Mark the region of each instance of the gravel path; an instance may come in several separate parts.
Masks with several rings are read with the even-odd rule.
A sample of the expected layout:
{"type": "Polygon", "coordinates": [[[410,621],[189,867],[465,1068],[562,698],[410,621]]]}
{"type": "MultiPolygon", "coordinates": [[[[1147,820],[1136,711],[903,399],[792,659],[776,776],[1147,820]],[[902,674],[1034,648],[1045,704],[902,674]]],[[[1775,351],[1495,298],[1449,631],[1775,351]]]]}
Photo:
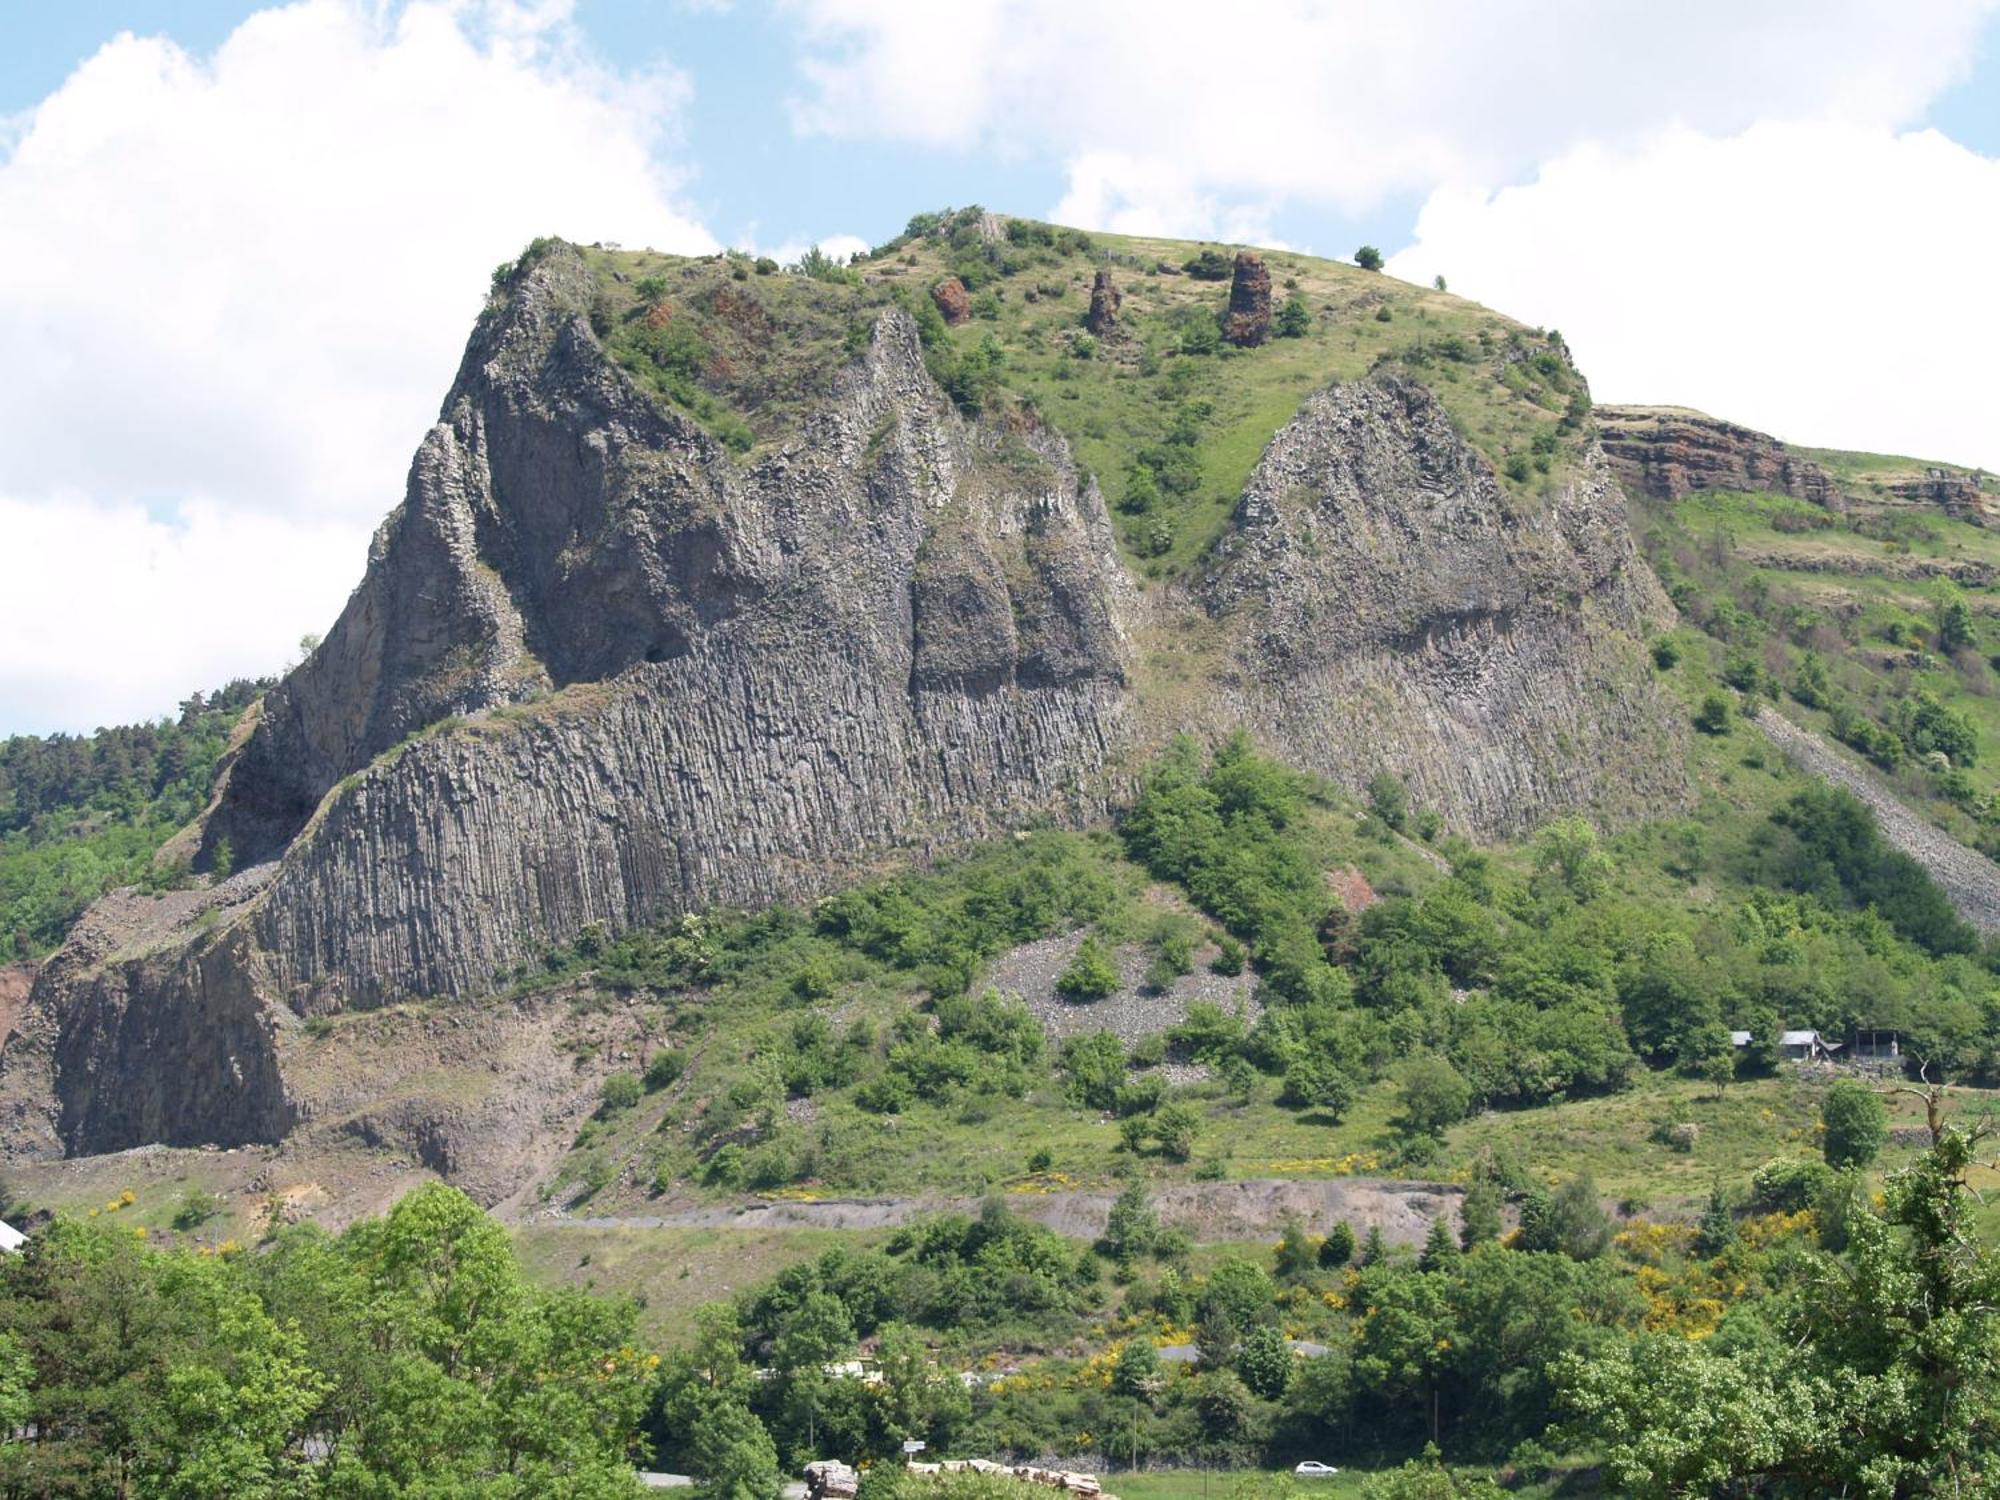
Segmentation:
{"type": "Polygon", "coordinates": [[[1933,878],[1961,915],[1982,933],[2000,932],[2000,867],[1954,839],[1906,806],[1869,770],[1816,735],[1767,709],[1753,721],[1797,765],[1852,793],[1871,809],[1885,838],[1920,864],[1933,878]]]}

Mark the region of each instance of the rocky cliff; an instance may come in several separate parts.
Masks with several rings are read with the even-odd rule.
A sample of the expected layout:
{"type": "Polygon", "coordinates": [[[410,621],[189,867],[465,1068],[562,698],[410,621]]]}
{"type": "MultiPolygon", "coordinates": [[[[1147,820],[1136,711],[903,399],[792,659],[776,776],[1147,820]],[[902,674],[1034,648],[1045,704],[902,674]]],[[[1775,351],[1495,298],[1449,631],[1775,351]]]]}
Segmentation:
{"type": "Polygon", "coordinates": [[[787,435],[740,456],[605,356],[584,261],[560,248],[543,257],[489,308],[349,605],[323,645],[264,701],[200,830],[200,865],[240,871],[209,890],[114,898],[45,969],[0,1065],[8,1139],[17,1152],[277,1139],[297,1121],[302,1090],[286,1077],[302,1018],[416,996],[470,996],[592,922],[619,928],[692,908],[812,896],[898,855],[920,857],[1028,821],[1101,821],[1167,732],[1248,726],[1280,753],[1354,787],[1388,768],[1457,827],[1515,832],[1560,809],[1634,810],[1678,795],[1678,720],[1656,694],[1640,644],[1667,608],[1632,548],[1616,484],[1594,450],[1542,500],[1508,493],[1422,385],[1386,372],[1314,394],[1272,441],[1210,561],[1191,582],[1141,593],[1123,572],[1100,494],[1057,431],[1019,404],[968,420],[932,379],[909,316],[875,310],[853,355],[787,435]],[[1155,682],[1148,647],[1199,641],[1203,680],[1155,682]]]}
{"type": "Polygon", "coordinates": [[[1779,493],[1837,510],[1843,506],[1840,488],[1821,466],[1792,453],[1776,438],[1698,413],[1672,407],[1600,406],[1595,410],[1604,450],[1620,479],[1631,489],[1660,499],[1675,500],[1693,491],[1710,489],[1779,493]]]}

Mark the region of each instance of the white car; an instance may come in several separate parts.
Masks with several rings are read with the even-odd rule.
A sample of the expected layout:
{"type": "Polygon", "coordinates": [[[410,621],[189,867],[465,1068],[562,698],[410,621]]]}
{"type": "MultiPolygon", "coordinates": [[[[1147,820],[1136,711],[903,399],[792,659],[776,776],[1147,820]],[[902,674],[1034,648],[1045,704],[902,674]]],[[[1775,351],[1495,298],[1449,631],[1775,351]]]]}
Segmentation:
{"type": "Polygon", "coordinates": [[[1301,1478],[1322,1478],[1334,1476],[1340,1472],[1337,1467],[1316,1461],[1305,1461],[1298,1464],[1293,1471],[1294,1475],[1301,1478]]]}

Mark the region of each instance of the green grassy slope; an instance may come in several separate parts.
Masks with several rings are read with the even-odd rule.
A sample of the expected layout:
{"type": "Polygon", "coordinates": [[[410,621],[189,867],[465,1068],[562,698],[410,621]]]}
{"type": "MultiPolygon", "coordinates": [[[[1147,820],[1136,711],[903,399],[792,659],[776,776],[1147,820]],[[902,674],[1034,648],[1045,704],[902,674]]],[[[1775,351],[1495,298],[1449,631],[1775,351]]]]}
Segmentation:
{"type": "Polygon", "coordinates": [[[1228,253],[1193,243],[1077,232],[1019,219],[988,239],[978,210],[913,219],[913,230],[847,268],[817,263],[815,275],[789,274],[737,255],[691,260],[643,252],[586,250],[600,285],[594,320],[609,349],[643,383],[745,452],[788,435],[801,408],[860,347],[878,310],[897,302],[919,318],[933,369],[967,410],[1029,406],[1065,433],[1116,509],[1121,544],[1149,576],[1183,570],[1220,531],[1264,445],[1313,390],[1393,362],[1432,386],[1466,436],[1490,457],[1525,505],[1552,490],[1581,441],[1588,401],[1558,336],[1526,328],[1463,299],[1346,265],[1287,252],[1265,252],[1276,310],[1298,299],[1297,333],[1242,350],[1220,343],[1216,331],[1229,294],[1228,253]],[[1094,339],[1083,327],[1096,271],[1108,270],[1124,298],[1116,335],[1094,339]],[[954,275],[969,289],[971,317],[948,329],[933,310],[932,290],[954,275]],[[1221,267],[1221,280],[1188,273],[1187,267],[1221,267]]]}
{"type": "MultiPolygon", "coordinates": [[[[1968,471],[1889,456],[1799,449],[1831,474],[1848,498],[1841,513],[1780,495],[1707,491],[1672,502],[1641,501],[1635,517],[1647,552],[1682,612],[1712,643],[1706,655],[1729,683],[1855,749],[1891,777],[1900,793],[1950,832],[1992,854],[2000,851],[2000,676],[2000,537],[1976,510],[1957,515],[1889,490],[1932,471],[1970,482],[1968,471]]],[[[1978,481],[1983,495],[2000,497],[2000,482],[1988,475],[1978,481]]]]}

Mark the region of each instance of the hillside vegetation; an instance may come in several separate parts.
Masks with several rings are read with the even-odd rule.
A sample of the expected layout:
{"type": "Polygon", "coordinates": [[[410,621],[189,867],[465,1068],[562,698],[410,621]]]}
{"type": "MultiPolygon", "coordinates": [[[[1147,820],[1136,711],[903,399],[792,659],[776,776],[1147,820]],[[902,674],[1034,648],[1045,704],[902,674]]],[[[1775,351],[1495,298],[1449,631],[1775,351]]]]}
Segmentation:
{"type": "Polygon", "coordinates": [[[594,322],[613,354],[640,382],[690,413],[740,452],[787,436],[804,404],[824,393],[840,366],[864,348],[874,317],[893,304],[916,318],[933,374],[967,412],[1027,406],[1063,431],[1112,504],[1125,553],[1149,577],[1182,572],[1220,532],[1265,444],[1312,390],[1389,365],[1416,371],[1524,502],[1551,490],[1583,444],[1589,398],[1558,334],[1524,328],[1472,303],[1354,267],[1288,252],[1264,252],[1274,306],[1271,332],[1257,347],[1235,348],[1221,336],[1233,262],[1230,251],[1180,242],[1086,233],[969,209],[916,216],[905,233],[848,267],[811,257],[798,275],[740,254],[693,259],[597,248],[585,252],[601,283],[594,322]],[[1094,335],[1086,327],[1097,273],[1107,273],[1122,298],[1114,329],[1094,335]],[[948,281],[964,288],[965,318],[948,326],[933,293],[948,281]]]}
{"type": "Polygon", "coordinates": [[[1991,855],[2000,853],[2000,676],[2000,538],[1990,526],[2000,507],[2000,480],[1945,466],[1877,455],[1794,449],[1829,474],[1843,497],[1838,509],[1781,494],[1705,489],[1672,501],[1637,498],[1640,537],[1681,613],[1715,643],[1712,662],[1726,685],[1844,744],[1889,779],[1897,792],[1959,838],[1991,855]],[[1948,485],[1953,493],[1988,497],[1978,504],[1927,502],[1922,491],[1948,485]]]}
{"type": "Polygon", "coordinates": [[[269,683],[238,681],[211,695],[196,694],[183,703],[178,718],[98,730],[94,735],[14,736],[0,741],[0,962],[37,958],[53,949],[88,904],[110,888],[152,878],[152,857],[209,799],[218,761],[238,718],[269,683]]]}

